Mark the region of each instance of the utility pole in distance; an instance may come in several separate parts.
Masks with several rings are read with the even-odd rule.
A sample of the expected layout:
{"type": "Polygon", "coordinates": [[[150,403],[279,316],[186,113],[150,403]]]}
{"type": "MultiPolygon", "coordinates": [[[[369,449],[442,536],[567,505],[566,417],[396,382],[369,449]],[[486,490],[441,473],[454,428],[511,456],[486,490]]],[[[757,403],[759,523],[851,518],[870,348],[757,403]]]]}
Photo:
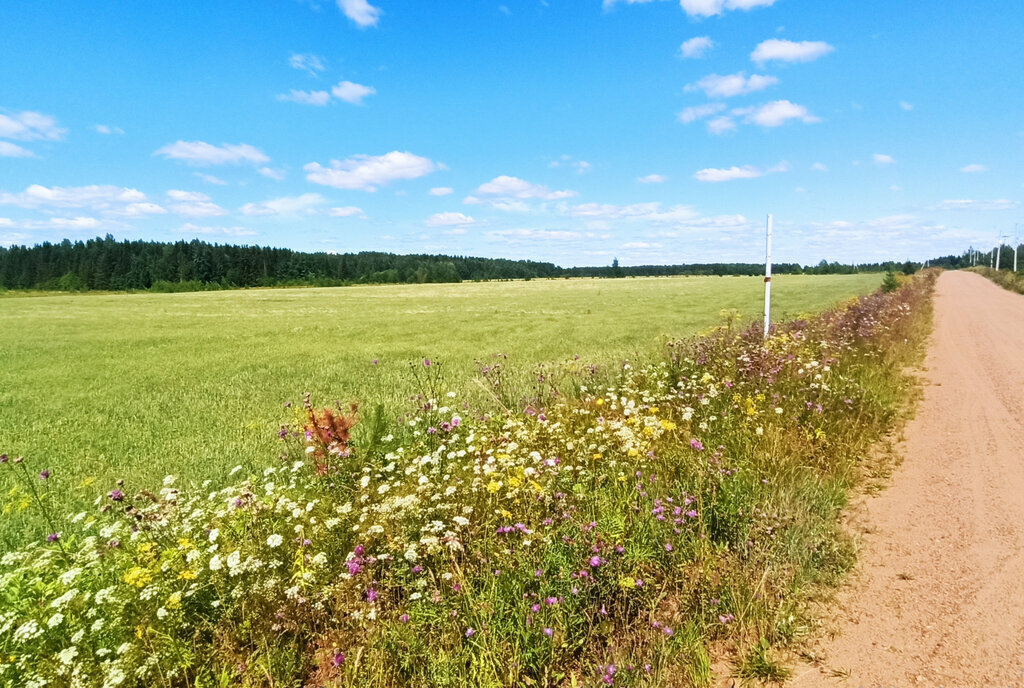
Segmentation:
{"type": "Polygon", "coordinates": [[[764,281],[765,285],[764,316],[764,338],[767,339],[769,333],[770,321],[770,305],[772,262],[772,232],[773,216],[768,213],[766,224],[766,258],[765,277],[764,281]]]}

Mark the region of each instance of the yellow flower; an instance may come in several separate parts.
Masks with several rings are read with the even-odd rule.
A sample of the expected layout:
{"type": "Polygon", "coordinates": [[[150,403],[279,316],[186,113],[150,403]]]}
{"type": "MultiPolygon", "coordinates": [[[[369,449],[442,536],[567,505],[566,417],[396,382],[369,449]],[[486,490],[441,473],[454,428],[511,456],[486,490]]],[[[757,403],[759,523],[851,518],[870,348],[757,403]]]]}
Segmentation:
{"type": "Polygon", "coordinates": [[[183,549],[190,549],[194,546],[190,539],[186,538],[179,538],[178,543],[179,547],[183,549]]]}
{"type": "Polygon", "coordinates": [[[598,452],[599,453],[594,453],[592,456],[593,459],[597,460],[603,458],[603,456],[602,454],[598,452]]]}
{"type": "Polygon", "coordinates": [[[628,456],[633,457],[639,456],[639,452],[636,448],[632,448],[628,450],[628,456]]]}
{"type": "Polygon", "coordinates": [[[128,584],[137,587],[142,588],[149,584],[153,579],[153,574],[150,570],[136,566],[124,574],[124,581],[128,584]]]}
{"type": "Polygon", "coordinates": [[[176,609],[180,608],[181,604],[181,592],[174,592],[168,599],[165,605],[166,608],[171,609],[176,609]]]}
{"type": "Polygon", "coordinates": [[[657,414],[659,411],[659,407],[655,406],[649,409],[649,413],[653,415],[657,414]]]}
{"type": "Polygon", "coordinates": [[[666,420],[662,420],[660,423],[662,427],[665,431],[671,431],[676,430],[677,426],[674,422],[666,420]]]}
{"type": "Polygon", "coordinates": [[[151,553],[155,548],[155,544],[151,542],[145,542],[140,544],[138,548],[139,552],[146,554],[151,553]]]}
{"type": "Polygon", "coordinates": [[[190,569],[183,569],[179,574],[178,578],[181,580],[196,580],[197,576],[196,572],[190,569]]]}
{"type": "Polygon", "coordinates": [[[631,589],[635,587],[636,583],[635,579],[628,577],[621,577],[618,582],[619,586],[624,589],[631,589]]]}
{"type": "Polygon", "coordinates": [[[603,398],[597,398],[594,403],[598,406],[602,406],[605,402],[603,398]]]}
{"type": "Polygon", "coordinates": [[[492,494],[497,493],[501,488],[503,484],[499,481],[495,480],[491,480],[486,487],[488,491],[492,494]]]}

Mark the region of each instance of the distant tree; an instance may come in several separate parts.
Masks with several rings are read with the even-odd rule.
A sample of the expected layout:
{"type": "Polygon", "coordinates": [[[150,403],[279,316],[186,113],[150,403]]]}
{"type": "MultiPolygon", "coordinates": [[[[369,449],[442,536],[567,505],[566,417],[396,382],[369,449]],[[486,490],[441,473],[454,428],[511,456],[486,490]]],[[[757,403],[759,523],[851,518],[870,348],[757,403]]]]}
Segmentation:
{"type": "Polygon", "coordinates": [[[611,276],[615,278],[620,278],[624,276],[622,268],[620,267],[618,259],[614,257],[611,267],[611,276]]]}

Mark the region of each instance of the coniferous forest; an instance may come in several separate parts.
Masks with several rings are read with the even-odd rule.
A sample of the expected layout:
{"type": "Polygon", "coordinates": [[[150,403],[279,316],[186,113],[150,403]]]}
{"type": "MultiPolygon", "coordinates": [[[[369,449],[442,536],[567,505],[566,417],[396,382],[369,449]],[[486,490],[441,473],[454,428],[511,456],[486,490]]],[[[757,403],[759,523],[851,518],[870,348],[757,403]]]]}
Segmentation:
{"type": "MultiPolygon", "coordinates": [[[[109,235],[103,238],[26,246],[0,247],[0,287],[7,289],[34,289],[68,291],[109,290],[193,291],[211,289],[269,286],[337,286],[360,283],[426,283],[566,277],[616,277],[686,275],[761,275],[763,263],[715,263],[668,265],[619,266],[617,259],[609,266],[563,268],[549,262],[442,255],[401,255],[379,252],[342,253],[306,253],[283,248],[211,244],[200,240],[169,242],[117,240],[109,235]]],[[[855,266],[824,262],[806,269],[795,263],[773,264],[774,274],[812,273],[816,274],[884,270],[892,263],[855,266]]]]}

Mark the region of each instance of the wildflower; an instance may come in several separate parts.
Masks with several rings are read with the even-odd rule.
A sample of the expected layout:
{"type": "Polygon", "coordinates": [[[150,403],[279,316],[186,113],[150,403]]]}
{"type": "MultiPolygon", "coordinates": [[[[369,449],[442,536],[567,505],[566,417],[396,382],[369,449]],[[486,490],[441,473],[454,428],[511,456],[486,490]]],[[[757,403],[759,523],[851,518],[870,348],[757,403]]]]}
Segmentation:
{"type": "Polygon", "coordinates": [[[125,496],[123,492],[119,489],[115,489],[109,493],[109,497],[112,501],[119,502],[124,500],[125,496]]]}
{"type": "Polygon", "coordinates": [[[465,636],[466,638],[470,638],[474,636],[476,634],[476,630],[472,627],[468,627],[465,632],[465,636]]]}
{"type": "Polygon", "coordinates": [[[599,556],[595,555],[595,556],[591,557],[589,561],[590,566],[595,568],[600,566],[604,562],[599,556]]]}
{"type": "Polygon", "coordinates": [[[47,469],[40,472],[39,476],[41,481],[45,481],[49,478],[51,474],[50,470],[47,469]]]}
{"type": "Polygon", "coordinates": [[[692,438],[690,444],[691,448],[697,451],[704,451],[704,445],[696,438],[692,438]]]}
{"type": "Polygon", "coordinates": [[[215,554],[210,560],[209,567],[211,571],[217,571],[223,568],[223,562],[220,556],[215,554]]]}
{"type": "Polygon", "coordinates": [[[332,665],[335,669],[339,667],[344,663],[345,659],[345,655],[341,652],[336,650],[332,658],[332,665]]]}
{"type": "Polygon", "coordinates": [[[674,548],[673,547],[671,543],[666,542],[664,546],[665,551],[668,552],[672,552],[674,548]]]}
{"type": "Polygon", "coordinates": [[[267,538],[267,545],[272,548],[275,548],[281,545],[283,541],[283,537],[278,534],[273,534],[267,538]]]}
{"type": "Polygon", "coordinates": [[[403,614],[399,617],[399,621],[402,623],[408,623],[410,619],[409,615],[407,614],[403,614]]]}
{"type": "Polygon", "coordinates": [[[546,627],[543,630],[544,635],[549,637],[553,636],[554,632],[552,628],[546,627]]]}
{"type": "Polygon", "coordinates": [[[53,543],[60,539],[62,533],[58,532],[48,534],[47,538],[47,542],[53,543]]]}
{"type": "Polygon", "coordinates": [[[367,601],[373,603],[378,599],[379,593],[375,589],[371,587],[366,592],[366,597],[367,601]]]}

